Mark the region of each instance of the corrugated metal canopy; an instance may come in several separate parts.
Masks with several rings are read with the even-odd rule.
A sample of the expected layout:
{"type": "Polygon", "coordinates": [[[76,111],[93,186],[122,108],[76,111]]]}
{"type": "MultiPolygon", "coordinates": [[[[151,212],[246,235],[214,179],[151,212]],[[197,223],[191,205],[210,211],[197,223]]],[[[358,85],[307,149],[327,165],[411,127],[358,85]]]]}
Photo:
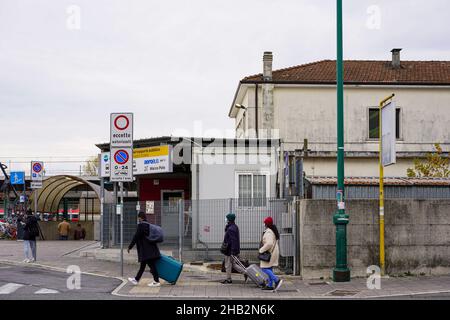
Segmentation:
{"type": "MultiPolygon", "coordinates": [[[[91,190],[95,192],[98,198],[100,199],[100,186],[78,177],[65,175],[63,175],[50,177],[43,181],[43,185],[41,189],[37,189],[37,212],[53,213],[57,213],[59,208],[59,204],[64,196],[66,194],[71,190],[82,185],[87,185],[91,190]]],[[[105,203],[113,203],[113,194],[105,189],[105,195],[104,197],[105,203]]],[[[34,197],[35,193],[34,192],[30,198],[31,207],[34,212],[35,202],[34,197]]]]}

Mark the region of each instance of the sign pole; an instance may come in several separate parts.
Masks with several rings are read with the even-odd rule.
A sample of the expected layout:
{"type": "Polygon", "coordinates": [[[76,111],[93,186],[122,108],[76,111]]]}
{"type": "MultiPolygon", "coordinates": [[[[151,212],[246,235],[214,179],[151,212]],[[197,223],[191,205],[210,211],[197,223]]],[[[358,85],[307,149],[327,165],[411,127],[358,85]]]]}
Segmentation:
{"type": "Polygon", "coordinates": [[[346,282],[350,281],[350,271],[347,264],[347,232],[346,228],[349,221],[349,216],[345,214],[344,171],[344,105],[343,92],[344,88],[343,71],[343,37],[342,0],[337,0],[337,58],[336,62],[337,94],[337,197],[337,210],[333,217],[333,222],[336,227],[336,265],[333,271],[333,281],[338,282],[346,282]]]}
{"type": "Polygon", "coordinates": [[[124,273],[124,269],[123,252],[123,217],[124,213],[123,194],[123,182],[119,182],[120,194],[120,205],[121,209],[120,214],[120,237],[121,257],[121,275],[123,278],[124,273]]]}
{"type": "Polygon", "coordinates": [[[384,230],[385,232],[384,209],[384,167],[382,161],[382,110],[385,103],[393,98],[394,94],[391,95],[380,102],[379,107],[379,238],[380,263],[381,275],[384,276],[385,274],[385,237],[384,230]]]}

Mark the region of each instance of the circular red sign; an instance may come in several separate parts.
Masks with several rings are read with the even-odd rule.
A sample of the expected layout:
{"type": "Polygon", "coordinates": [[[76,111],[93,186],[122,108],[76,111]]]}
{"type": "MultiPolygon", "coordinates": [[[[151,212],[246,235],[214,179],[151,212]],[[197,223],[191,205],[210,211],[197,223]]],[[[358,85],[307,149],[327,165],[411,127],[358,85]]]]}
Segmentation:
{"type": "Polygon", "coordinates": [[[127,163],[129,159],[129,155],[128,152],[122,149],[120,150],[119,150],[114,154],[114,158],[116,162],[117,163],[121,165],[127,163]]]}
{"type": "Polygon", "coordinates": [[[116,118],[114,121],[114,126],[119,130],[124,130],[128,128],[129,124],[129,120],[126,116],[122,115],[121,115],[117,117],[116,118]],[[125,124],[124,126],[120,126],[118,122],[120,118],[121,120],[122,118],[125,119],[125,124]]]}
{"type": "Polygon", "coordinates": [[[40,163],[35,163],[33,166],[33,170],[34,172],[39,173],[42,169],[42,167],[40,163]]]}

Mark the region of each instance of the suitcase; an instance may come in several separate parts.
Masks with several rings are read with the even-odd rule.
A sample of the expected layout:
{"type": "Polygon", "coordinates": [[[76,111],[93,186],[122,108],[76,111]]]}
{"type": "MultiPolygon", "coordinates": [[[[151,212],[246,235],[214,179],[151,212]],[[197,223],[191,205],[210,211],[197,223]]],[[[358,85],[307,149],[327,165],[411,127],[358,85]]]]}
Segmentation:
{"type": "Polygon", "coordinates": [[[245,274],[256,284],[260,287],[264,287],[268,284],[269,278],[267,274],[263,272],[259,266],[255,264],[250,265],[246,268],[241,262],[241,261],[233,256],[235,262],[245,269],[245,274]]]}
{"type": "Polygon", "coordinates": [[[175,285],[182,271],[183,267],[183,263],[180,262],[172,257],[161,254],[161,258],[157,260],[155,264],[160,278],[161,278],[173,285],[175,285]]]}
{"type": "MultiPolygon", "coordinates": [[[[250,265],[247,259],[243,259],[239,258],[239,260],[244,267],[245,268],[249,266],[250,265]]],[[[225,259],[223,259],[222,263],[221,272],[226,272],[225,261],[225,259]]],[[[237,273],[239,274],[242,273],[235,269],[235,265],[233,263],[232,273],[237,273]]]]}

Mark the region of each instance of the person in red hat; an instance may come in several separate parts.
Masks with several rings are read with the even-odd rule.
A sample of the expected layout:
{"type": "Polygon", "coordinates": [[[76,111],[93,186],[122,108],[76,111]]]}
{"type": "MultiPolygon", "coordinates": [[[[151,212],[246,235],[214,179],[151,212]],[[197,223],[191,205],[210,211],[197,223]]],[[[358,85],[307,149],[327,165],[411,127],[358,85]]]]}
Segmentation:
{"type": "Polygon", "coordinates": [[[269,280],[266,286],[262,290],[270,290],[277,291],[280,287],[283,281],[283,280],[278,278],[273,272],[273,267],[278,266],[279,262],[279,247],[278,243],[280,236],[277,228],[273,221],[272,217],[266,217],[264,220],[265,230],[263,234],[261,242],[262,245],[258,253],[262,254],[266,252],[270,252],[270,261],[266,261],[260,260],[260,266],[263,271],[269,276],[269,280]]]}

